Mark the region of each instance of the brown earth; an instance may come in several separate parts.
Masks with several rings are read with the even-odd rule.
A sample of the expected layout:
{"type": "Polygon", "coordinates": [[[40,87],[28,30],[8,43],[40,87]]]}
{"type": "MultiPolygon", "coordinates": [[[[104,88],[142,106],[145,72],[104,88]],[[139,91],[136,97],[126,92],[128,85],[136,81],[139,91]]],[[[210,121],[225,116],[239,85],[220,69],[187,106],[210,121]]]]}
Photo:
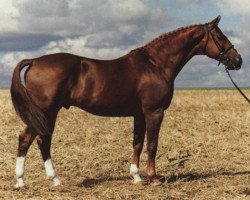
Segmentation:
{"type": "MultiPolygon", "coordinates": [[[[25,179],[28,186],[19,190],[14,190],[15,178],[15,164],[18,134],[24,129],[24,125],[13,110],[8,90],[0,90],[0,199],[130,199],[246,199],[250,199],[250,107],[235,90],[177,90],[170,108],[166,111],[161,130],[157,159],[157,171],[163,178],[164,182],[161,186],[143,185],[133,185],[129,175],[130,159],[132,152],[132,118],[109,118],[93,116],[76,108],[72,108],[68,110],[62,109],[59,114],[52,144],[52,155],[57,172],[64,185],[57,187],[52,187],[52,183],[46,179],[43,163],[36,142],[32,145],[27,158],[25,179]]],[[[147,155],[144,149],[141,161],[141,172],[145,171],[147,155]]],[[[250,90],[245,90],[246,94],[250,97],[250,90]]]]}

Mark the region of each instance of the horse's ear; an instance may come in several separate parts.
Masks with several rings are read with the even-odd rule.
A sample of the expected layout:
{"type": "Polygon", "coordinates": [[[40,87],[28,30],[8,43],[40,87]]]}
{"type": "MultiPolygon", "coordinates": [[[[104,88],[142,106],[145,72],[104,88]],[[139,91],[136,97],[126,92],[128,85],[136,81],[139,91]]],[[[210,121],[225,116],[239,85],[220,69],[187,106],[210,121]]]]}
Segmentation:
{"type": "Polygon", "coordinates": [[[220,21],[221,17],[222,16],[219,16],[217,17],[213,20],[211,22],[207,23],[208,27],[210,30],[214,28],[216,25],[217,27],[220,21]]]}
{"type": "Polygon", "coordinates": [[[217,16],[214,20],[209,23],[214,26],[218,26],[219,22],[220,22],[221,16],[219,16],[221,15],[217,16]]]}

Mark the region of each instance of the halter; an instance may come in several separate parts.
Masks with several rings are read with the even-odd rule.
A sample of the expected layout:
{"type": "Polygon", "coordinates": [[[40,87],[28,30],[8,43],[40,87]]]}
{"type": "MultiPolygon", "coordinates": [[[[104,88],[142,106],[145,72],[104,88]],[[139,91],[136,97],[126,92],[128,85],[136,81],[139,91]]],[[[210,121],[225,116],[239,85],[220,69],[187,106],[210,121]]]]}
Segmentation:
{"type": "MultiPolygon", "coordinates": [[[[219,55],[217,57],[219,58],[218,67],[224,60],[224,63],[230,62],[234,65],[232,60],[226,55],[227,52],[233,48],[234,48],[234,45],[231,44],[228,48],[224,49],[225,48],[221,46],[221,45],[215,38],[211,31],[216,27],[213,26],[212,28],[208,28],[206,25],[207,35],[207,37],[206,44],[204,48],[204,52],[206,52],[207,46],[209,40],[210,34],[212,38],[212,39],[214,42],[219,51],[219,55]]],[[[234,68],[236,69],[235,65],[234,68]]]]}
{"type": "MultiPolygon", "coordinates": [[[[212,38],[220,53],[219,52],[218,58],[219,56],[219,61],[218,66],[220,65],[223,60],[225,62],[223,63],[231,62],[232,65],[233,63],[234,68],[237,69],[230,58],[225,54],[235,46],[231,44],[228,48],[224,49],[220,44],[214,37],[211,31],[215,28],[214,27],[210,28],[209,29],[206,25],[207,35],[207,37],[206,44],[204,48],[204,54],[206,51],[207,46],[209,39],[210,34],[212,38]]],[[[229,77],[231,81],[235,87],[240,93],[249,104],[250,102],[249,98],[245,95],[233,80],[226,66],[225,68],[226,72],[229,77]]]]}

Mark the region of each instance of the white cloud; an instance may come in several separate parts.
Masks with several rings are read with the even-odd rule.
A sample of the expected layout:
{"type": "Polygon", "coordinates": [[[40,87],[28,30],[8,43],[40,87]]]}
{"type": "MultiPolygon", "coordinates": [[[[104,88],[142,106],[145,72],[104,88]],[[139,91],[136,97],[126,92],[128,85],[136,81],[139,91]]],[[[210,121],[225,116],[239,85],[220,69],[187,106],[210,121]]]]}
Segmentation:
{"type": "Polygon", "coordinates": [[[227,0],[223,0],[217,1],[213,0],[213,2],[219,6],[221,10],[224,14],[235,14],[244,16],[248,15],[249,17],[250,13],[250,1],[248,0],[230,0],[230,2],[227,0]]]}
{"type": "Polygon", "coordinates": [[[15,31],[19,30],[17,28],[17,23],[16,18],[18,15],[18,9],[16,9],[13,5],[13,0],[5,0],[1,1],[1,9],[2,7],[0,14],[0,34],[4,33],[3,32],[15,31]]]}
{"type": "Polygon", "coordinates": [[[73,38],[67,38],[63,40],[55,41],[51,42],[40,49],[38,50],[39,54],[52,53],[63,52],[67,52],[78,55],[86,57],[91,57],[99,59],[113,59],[118,57],[128,52],[128,50],[133,47],[128,47],[128,49],[122,49],[118,47],[105,47],[96,49],[95,47],[91,47],[87,46],[88,41],[91,36],[90,34],[89,36],[85,36],[73,38]]]}
{"type": "Polygon", "coordinates": [[[206,3],[210,1],[208,0],[175,0],[182,5],[191,4],[192,3],[196,3],[200,4],[201,3],[206,3]]]}
{"type": "MultiPolygon", "coordinates": [[[[40,0],[25,0],[17,1],[11,0],[9,1],[5,1],[8,8],[6,12],[3,16],[10,18],[15,25],[15,29],[6,29],[5,34],[0,32],[6,38],[6,33],[9,35],[42,35],[53,38],[51,35],[64,38],[73,38],[85,36],[91,36],[92,40],[88,40],[87,42],[89,46],[98,48],[120,46],[124,48],[129,45],[144,42],[144,32],[159,32],[164,26],[164,21],[168,20],[168,17],[164,11],[160,8],[153,9],[145,5],[142,0],[109,0],[105,1],[99,0],[86,1],[76,0],[52,0],[48,1],[40,0]],[[15,15],[11,15],[10,12],[15,13],[15,15]]],[[[5,21],[0,21],[0,27],[9,26],[8,23],[9,19],[5,21]]],[[[45,38],[44,41],[48,42],[45,38]]]]}
{"type": "Polygon", "coordinates": [[[98,0],[86,1],[74,0],[76,1],[62,0],[53,0],[47,1],[39,0],[33,1],[29,0],[15,5],[19,12],[18,27],[20,30],[24,30],[30,33],[42,33],[46,34],[50,33],[68,37],[78,35],[83,35],[105,30],[115,31],[119,31],[121,27],[126,26],[134,31],[133,27],[137,27],[136,32],[141,27],[140,23],[146,26],[150,24],[152,28],[159,27],[162,19],[166,17],[161,10],[153,10],[149,8],[140,0],[128,0],[124,1],[120,0],[112,0],[104,1],[98,0]]]}

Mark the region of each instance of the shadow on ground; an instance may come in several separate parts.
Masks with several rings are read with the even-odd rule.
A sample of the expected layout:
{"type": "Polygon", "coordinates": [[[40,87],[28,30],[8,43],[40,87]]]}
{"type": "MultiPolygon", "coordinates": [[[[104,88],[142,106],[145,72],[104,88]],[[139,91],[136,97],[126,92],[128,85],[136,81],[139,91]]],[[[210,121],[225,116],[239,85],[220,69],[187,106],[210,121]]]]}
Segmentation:
{"type": "MultiPolygon", "coordinates": [[[[174,175],[163,177],[165,176],[159,176],[161,182],[166,183],[173,183],[177,181],[187,182],[199,180],[203,179],[207,179],[220,176],[231,176],[246,175],[250,175],[250,171],[246,171],[234,172],[227,171],[221,172],[223,171],[217,171],[219,172],[200,173],[202,174],[196,173],[189,173],[174,175]]],[[[110,176],[108,177],[92,178],[88,178],[84,179],[81,183],[77,184],[78,187],[92,188],[93,187],[96,185],[98,185],[106,182],[121,181],[125,181],[132,180],[132,178],[128,176],[114,177],[110,176]]]]}

